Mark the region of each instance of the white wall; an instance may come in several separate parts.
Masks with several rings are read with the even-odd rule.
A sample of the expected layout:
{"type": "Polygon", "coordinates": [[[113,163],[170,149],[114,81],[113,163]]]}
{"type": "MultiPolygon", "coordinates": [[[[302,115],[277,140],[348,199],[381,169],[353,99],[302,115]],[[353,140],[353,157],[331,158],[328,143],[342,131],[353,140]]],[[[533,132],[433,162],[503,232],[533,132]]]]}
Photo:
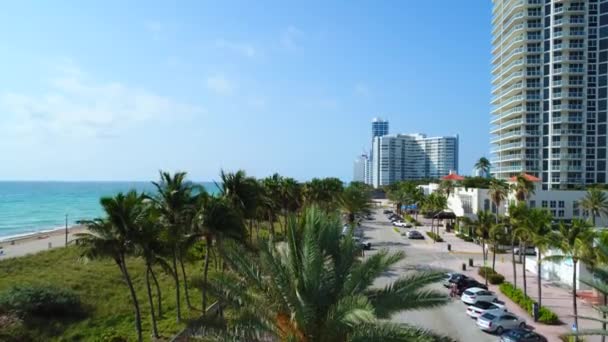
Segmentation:
{"type": "MultiPolygon", "coordinates": [[[[541,262],[541,278],[546,281],[558,282],[566,285],[572,288],[573,264],[570,258],[559,262],[543,260],[541,262]]],[[[590,287],[580,281],[581,276],[588,278],[592,277],[592,274],[584,263],[578,262],[577,265],[577,290],[587,291],[592,289],[590,287]]],[[[526,258],[526,269],[530,272],[536,275],[537,273],[537,256],[531,257],[532,256],[526,258]]],[[[548,251],[547,255],[557,255],[562,254],[558,251],[548,251]]]]}

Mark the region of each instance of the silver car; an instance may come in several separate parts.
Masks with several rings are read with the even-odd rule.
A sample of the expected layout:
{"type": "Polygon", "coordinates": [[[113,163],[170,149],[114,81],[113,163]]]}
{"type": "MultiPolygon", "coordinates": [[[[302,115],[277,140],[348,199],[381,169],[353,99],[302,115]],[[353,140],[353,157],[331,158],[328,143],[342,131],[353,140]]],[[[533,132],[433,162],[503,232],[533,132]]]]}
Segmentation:
{"type": "Polygon", "coordinates": [[[526,322],[522,319],[509,312],[508,313],[501,309],[497,310],[493,310],[487,311],[477,319],[477,326],[482,330],[489,332],[495,332],[500,335],[504,331],[509,329],[522,328],[526,328],[526,322]]]}

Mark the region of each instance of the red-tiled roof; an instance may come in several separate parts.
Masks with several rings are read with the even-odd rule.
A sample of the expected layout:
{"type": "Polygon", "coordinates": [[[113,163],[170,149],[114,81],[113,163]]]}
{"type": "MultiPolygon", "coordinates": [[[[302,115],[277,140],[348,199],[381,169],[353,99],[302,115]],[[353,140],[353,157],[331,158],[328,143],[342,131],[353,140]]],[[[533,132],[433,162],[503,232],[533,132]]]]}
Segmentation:
{"type": "Polygon", "coordinates": [[[459,181],[464,180],[465,178],[461,176],[454,173],[450,173],[449,175],[442,177],[442,180],[459,181]]]}
{"type": "MultiPolygon", "coordinates": [[[[525,173],[523,173],[522,176],[529,181],[534,182],[539,182],[540,180],[540,179],[532,175],[525,173]]],[[[514,176],[510,178],[510,182],[511,181],[515,182],[517,180],[517,176],[514,176]]]]}

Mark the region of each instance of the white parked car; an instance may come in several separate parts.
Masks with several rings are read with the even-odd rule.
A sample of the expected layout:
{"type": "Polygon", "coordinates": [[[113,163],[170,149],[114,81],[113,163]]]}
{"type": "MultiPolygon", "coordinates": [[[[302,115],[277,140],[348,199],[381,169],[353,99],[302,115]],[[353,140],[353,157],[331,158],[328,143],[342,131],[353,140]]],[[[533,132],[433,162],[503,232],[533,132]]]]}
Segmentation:
{"type": "Polygon", "coordinates": [[[394,221],[393,224],[393,226],[400,227],[405,227],[408,225],[405,222],[401,221],[394,221]]]}
{"type": "Polygon", "coordinates": [[[482,330],[490,332],[494,332],[499,335],[503,333],[506,330],[518,328],[522,328],[522,329],[526,327],[526,323],[523,319],[518,317],[511,313],[499,310],[492,310],[486,312],[477,319],[477,326],[482,330]]]}
{"type": "Polygon", "coordinates": [[[482,301],[477,301],[476,303],[467,307],[466,313],[471,317],[476,319],[488,311],[495,310],[500,310],[507,311],[503,304],[496,303],[492,302],[482,301]]]}
{"type": "Polygon", "coordinates": [[[464,291],[460,299],[466,304],[472,305],[479,301],[493,302],[497,299],[496,295],[492,292],[488,290],[482,288],[476,287],[472,287],[474,288],[469,288],[464,291]]]}

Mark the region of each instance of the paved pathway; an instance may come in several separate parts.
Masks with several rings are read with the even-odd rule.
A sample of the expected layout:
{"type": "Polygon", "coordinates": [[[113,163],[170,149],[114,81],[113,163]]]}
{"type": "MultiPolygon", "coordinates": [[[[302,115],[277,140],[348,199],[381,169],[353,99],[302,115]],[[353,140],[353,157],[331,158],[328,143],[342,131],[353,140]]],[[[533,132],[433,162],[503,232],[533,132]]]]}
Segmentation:
{"type": "MultiPolygon", "coordinates": [[[[460,239],[440,228],[442,237],[447,241],[443,243],[435,243],[429,238],[423,241],[408,240],[395,231],[380,210],[376,215],[376,221],[366,222],[361,229],[367,240],[372,242],[374,249],[386,248],[405,251],[408,256],[406,260],[396,266],[394,272],[379,280],[378,285],[386,284],[414,269],[423,269],[431,267],[460,271],[463,263],[467,263],[467,270],[463,273],[483,281],[477,274],[477,269],[482,263],[481,246],[460,239]],[[473,258],[475,266],[471,269],[468,265],[468,258],[473,258]],[[447,251],[447,243],[452,244],[452,252],[447,251]]],[[[413,323],[453,337],[461,341],[496,341],[498,337],[480,332],[472,320],[464,313],[464,305],[457,300],[444,307],[430,310],[408,312],[397,315],[394,319],[401,322],[413,323]]],[[[558,336],[569,331],[573,320],[571,316],[572,310],[571,292],[554,284],[543,284],[543,305],[552,309],[566,323],[557,327],[534,323],[532,317],[500,293],[497,286],[489,285],[491,290],[497,293],[500,299],[506,302],[509,310],[517,315],[525,318],[530,327],[547,337],[549,341],[559,341],[558,336]]],[[[497,255],[496,270],[505,276],[507,281],[513,282],[512,268],[510,254],[497,255]]],[[[536,280],[534,275],[527,271],[528,283],[528,296],[536,298],[536,280]]],[[[590,305],[579,299],[579,314],[583,315],[598,316],[590,305]]],[[[597,328],[599,323],[579,320],[579,324],[585,328],[597,328]]],[[[518,287],[522,286],[521,282],[522,266],[517,264],[518,278],[518,287]]],[[[415,228],[424,234],[431,229],[429,225],[415,228]]],[[[591,337],[585,341],[599,341],[599,338],[591,337]]]]}

